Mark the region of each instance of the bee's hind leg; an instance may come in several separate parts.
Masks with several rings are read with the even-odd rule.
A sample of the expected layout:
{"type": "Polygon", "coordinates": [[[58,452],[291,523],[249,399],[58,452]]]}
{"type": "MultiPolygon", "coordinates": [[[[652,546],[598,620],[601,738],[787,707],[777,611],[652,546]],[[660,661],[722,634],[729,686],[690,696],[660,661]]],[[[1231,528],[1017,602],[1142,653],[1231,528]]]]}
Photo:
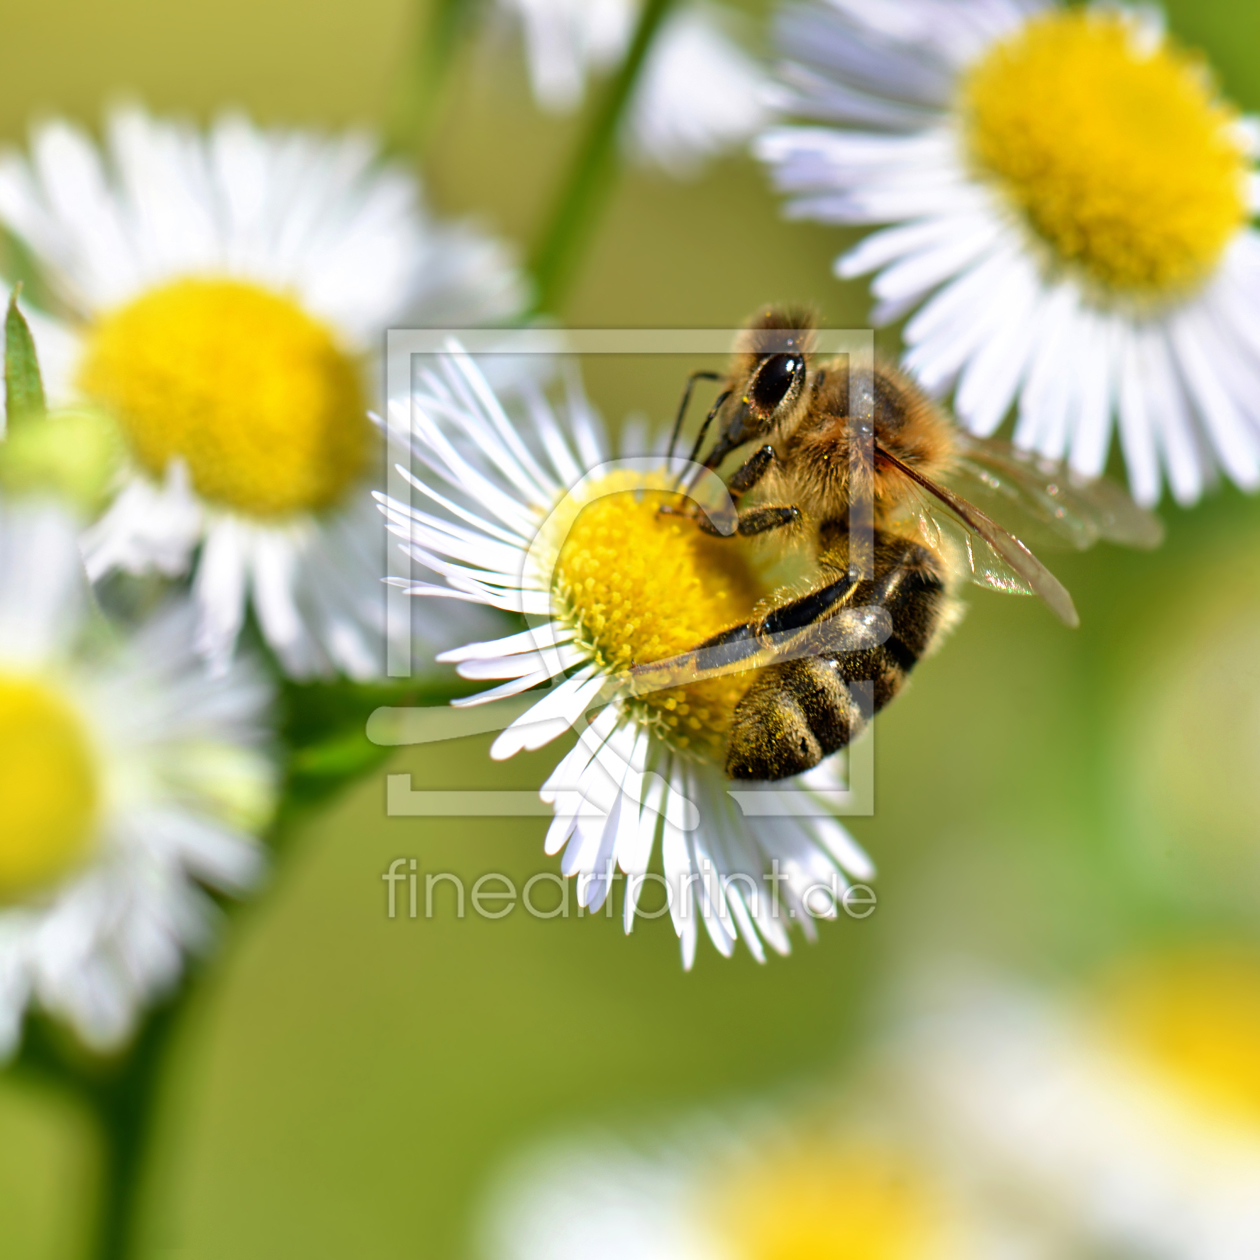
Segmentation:
{"type": "MultiPolygon", "coordinates": [[[[802,515],[799,508],[794,506],[764,505],[739,512],[736,535],[747,537],[760,534],[798,523],[802,515]]],[[[701,531],[712,536],[732,538],[735,534],[724,534],[704,513],[697,513],[694,518],[701,531]]]]}

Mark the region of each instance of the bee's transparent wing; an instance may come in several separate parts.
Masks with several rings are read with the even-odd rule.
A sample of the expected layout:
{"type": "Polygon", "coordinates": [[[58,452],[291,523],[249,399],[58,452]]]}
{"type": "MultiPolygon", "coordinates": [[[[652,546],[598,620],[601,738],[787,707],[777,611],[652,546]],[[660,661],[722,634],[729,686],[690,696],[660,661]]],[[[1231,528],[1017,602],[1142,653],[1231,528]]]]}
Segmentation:
{"type": "Polygon", "coordinates": [[[1017,450],[1006,442],[958,434],[959,456],[948,480],[971,503],[1009,524],[1022,539],[1040,546],[1068,545],[1083,551],[1100,540],[1146,549],[1160,545],[1164,528],[1154,515],[1136,505],[1122,487],[1106,478],[1084,479],[1063,465],[1017,450]]]}
{"type": "Polygon", "coordinates": [[[1038,595],[1067,625],[1075,627],[1080,622],[1069,593],[1023,542],[994,521],[985,512],[950,489],[932,481],[881,449],[879,455],[900,470],[911,484],[900,515],[903,520],[914,524],[927,546],[943,553],[969,572],[972,582],[1005,593],[1038,595]]]}

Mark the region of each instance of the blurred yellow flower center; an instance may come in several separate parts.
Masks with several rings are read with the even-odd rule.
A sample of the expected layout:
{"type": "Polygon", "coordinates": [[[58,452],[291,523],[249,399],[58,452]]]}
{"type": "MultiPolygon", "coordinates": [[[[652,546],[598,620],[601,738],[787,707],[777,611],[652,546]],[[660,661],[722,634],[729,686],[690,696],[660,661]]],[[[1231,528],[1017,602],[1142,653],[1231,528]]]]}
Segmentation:
{"type": "Polygon", "coordinates": [[[1122,1044],[1143,1056],[1169,1083],[1198,1103],[1207,1105],[1224,1119],[1241,1120],[1260,1127],[1260,957],[1246,952],[1204,951],[1161,960],[1128,970],[1104,994],[1109,1023],[1122,1037],[1122,1044]]]}
{"type": "Polygon", "coordinates": [[[1212,82],[1201,61],[1167,44],[1146,47],[1129,19],[1119,14],[1071,8],[1030,19],[1017,34],[999,43],[972,68],[964,81],[963,102],[973,159],[998,181],[1061,260],[1079,266],[1096,281],[1113,288],[1148,294],[1182,289],[1205,277],[1246,220],[1247,157],[1235,130],[1236,114],[1217,99],[1212,82]]]}
{"type": "Polygon", "coordinates": [[[0,830],[0,902],[54,881],[81,860],[90,844],[99,796],[97,766],[81,723],[64,700],[46,687],[28,680],[0,675],[0,807],[4,818],[0,830]]]}
{"type": "Polygon", "coordinates": [[[729,1237],[731,1253],[741,1260],[927,1260],[945,1254],[947,1230],[940,1201],[918,1174],[874,1150],[845,1152],[819,1152],[759,1168],[756,1174],[738,1182],[720,1204],[718,1218],[729,1237]]]}
{"type": "Polygon", "coordinates": [[[172,459],[183,459],[197,494],[213,504],[262,518],[320,509],[335,503],[361,472],[369,452],[370,430],[358,364],[338,346],[331,331],[286,297],[238,280],[187,278],[155,288],[102,318],[90,333],[79,381],[85,393],[117,414],[137,461],[154,476],[162,476],[172,459]]]}
{"type": "MultiPolygon", "coordinates": [[[[600,668],[613,673],[682,654],[720,630],[747,620],[762,593],[738,541],[705,536],[691,520],[657,513],[662,503],[678,504],[678,498],[663,488],[629,489],[643,481],[618,472],[583,495],[590,500],[569,527],[561,545],[554,581],[564,617],[577,625],[580,641],[592,652],[600,668]]],[[[640,713],[679,748],[717,756],[735,705],[751,682],[748,673],[736,673],[679,688],[652,693],[634,702],[640,713]]]]}

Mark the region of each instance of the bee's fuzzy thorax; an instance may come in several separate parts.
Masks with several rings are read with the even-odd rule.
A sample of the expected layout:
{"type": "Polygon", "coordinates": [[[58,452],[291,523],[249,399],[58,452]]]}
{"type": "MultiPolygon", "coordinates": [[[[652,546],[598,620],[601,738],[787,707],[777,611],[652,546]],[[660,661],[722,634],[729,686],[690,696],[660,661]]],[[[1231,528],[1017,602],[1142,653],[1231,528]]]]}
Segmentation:
{"type": "Polygon", "coordinates": [[[871,496],[880,515],[894,509],[912,488],[905,476],[877,454],[881,448],[901,462],[936,479],[952,466],[956,445],[951,421],[913,382],[892,366],[877,362],[874,372],[872,405],[875,449],[873,462],[868,450],[855,449],[854,427],[851,421],[850,377],[846,361],[839,359],[815,369],[803,402],[776,427],[772,437],[784,471],[766,478],[766,494],[788,498],[819,524],[843,517],[852,501],[871,496]]]}
{"type": "Polygon", "coordinates": [[[947,471],[953,460],[955,450],[954,427],[944,412],[929,399],[916,384],[896,368],[886,363],[876,363],[874,378],[874,423],[876,443],[902,462],[934,478],[947,471]]]}

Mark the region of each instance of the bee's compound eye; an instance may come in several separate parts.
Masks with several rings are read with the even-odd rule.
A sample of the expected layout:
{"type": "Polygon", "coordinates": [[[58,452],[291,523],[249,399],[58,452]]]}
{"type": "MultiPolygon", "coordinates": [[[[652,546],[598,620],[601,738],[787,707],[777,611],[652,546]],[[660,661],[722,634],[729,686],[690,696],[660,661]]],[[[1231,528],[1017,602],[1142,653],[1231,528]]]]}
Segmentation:
{"type": "Polygon", "coordinates": [[[757,413],[767,418],[781,405],[804,370],[804,363],[799,355],[783,353],[771,356],[762,363],[758,369],[748,391],[748,400],[757,413]]]}

